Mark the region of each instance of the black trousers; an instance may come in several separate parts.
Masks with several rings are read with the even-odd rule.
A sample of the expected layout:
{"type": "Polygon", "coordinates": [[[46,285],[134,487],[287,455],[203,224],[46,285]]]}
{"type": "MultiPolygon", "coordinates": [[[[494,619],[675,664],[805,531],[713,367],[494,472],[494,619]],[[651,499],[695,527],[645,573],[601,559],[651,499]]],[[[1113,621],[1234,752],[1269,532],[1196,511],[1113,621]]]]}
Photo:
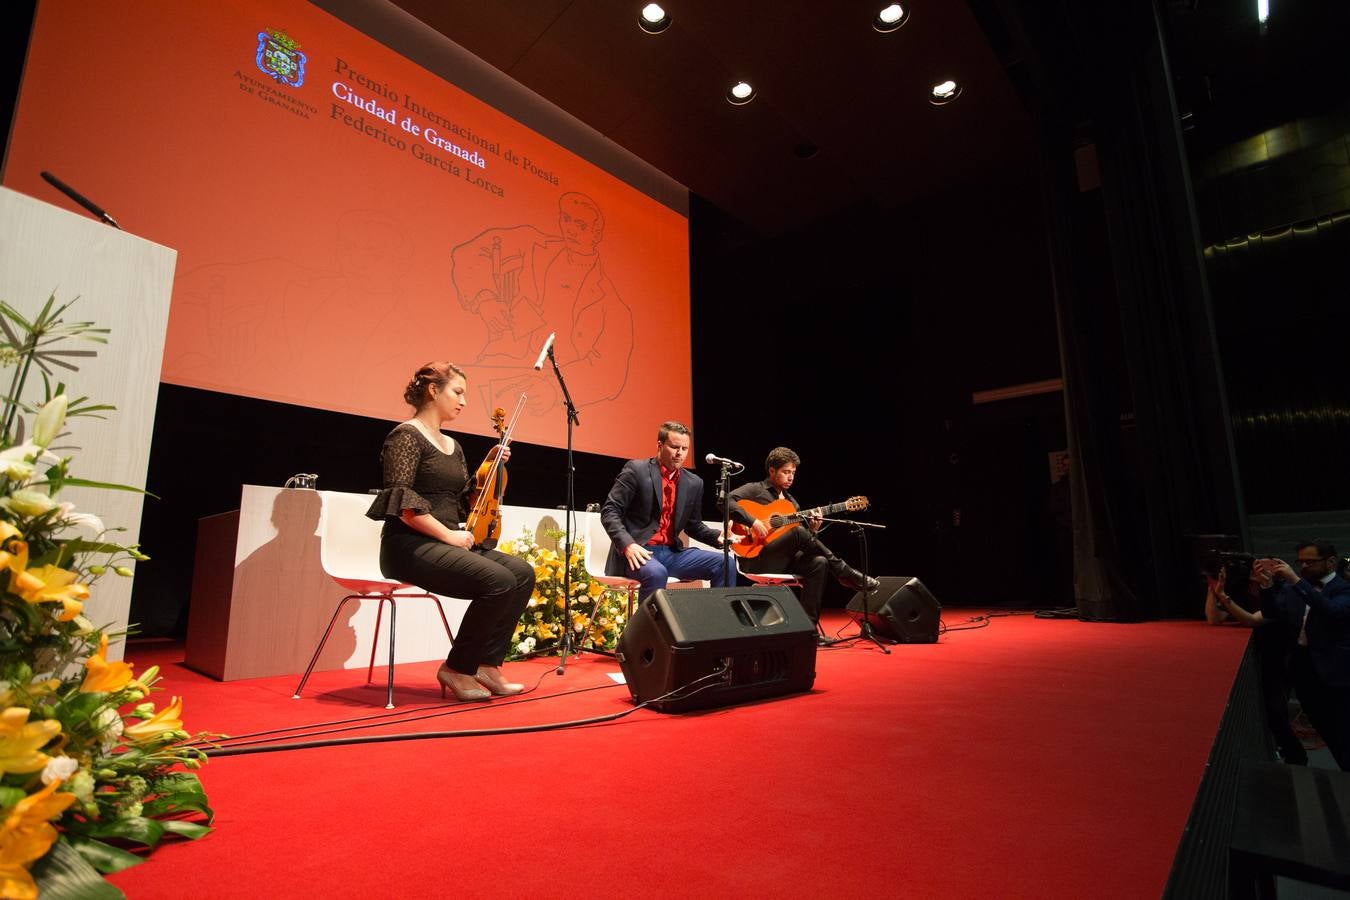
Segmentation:
{"type": "Polygon", "coordinates": [[[1329,686],[1317,672],[1308,649],[1300,647],[1294,651],[1291,660],[1291,672],[1295,689],[1301,704],[1311,723],[1321,735],[1341,771],[1350,771],[1350,687],[1329,686]]]}
{"type": "Polygon", "coordinates": [[[1289,664],[1284,653],[1277,648],[1263,648],[1257,653],[1260,663],[1263,703],[1267,724],[1286,763],[1297,765],[1306,765],[1308,760],[1306,751],[1293,729],[1290,719],[1288,706],[1290,690],[1289,664]]]}
{"type": "Polygon", "coordinates": [[[535,577],[534,569],[523,560],[494,550],[457,548],[402,526],[386,529],[381,542],[380,563],[383,574],[388,578],[412,584],[432,593],[469,600],[469,605],[446,661],[450,669],[465,674],[475,674],[479,666],[500,666],[506,657],[515,626],[523,613],[533,592],[535,577]]]}
{"type": "Polygon", "coordinates": [[[829,574],[831,553],[806,527],[798,525],[767,546],[758,556],[739,559],[738,565],[741,571],[753,573],[780,573],[796,575],[801,582],[800,601],[805,611],[814,622],[819,619],[825,585],[829,574]]]}

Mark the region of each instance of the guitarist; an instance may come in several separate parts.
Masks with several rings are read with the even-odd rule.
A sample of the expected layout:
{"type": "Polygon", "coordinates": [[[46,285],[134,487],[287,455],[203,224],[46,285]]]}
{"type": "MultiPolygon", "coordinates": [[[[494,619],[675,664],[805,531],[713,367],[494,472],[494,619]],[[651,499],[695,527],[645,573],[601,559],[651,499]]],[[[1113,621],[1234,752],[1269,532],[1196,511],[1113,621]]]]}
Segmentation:
{"type": "MultiPolygon", "coordinates": [[[[858,571],[836,556],[815,536],[822,523],[817,519],[811,519],[803,526],[793,527],[766,546],[758,556],[741,558],[739,565],[742,570],[753,573],[782,573],[796,575],[802,584],[800,601],[814,622],[818,619],[827,575],[832,575],[842,586],[855,591],[873,591],[879,586],[879,581],[858,571]]],[[[765,505],[785,498],[796,510],[801,507],[788,490],[793,485],[800,457],[788,447],[776,447],[766,457],[766,479],[741,486],[730,493],[730,520],[752,529],[756,540],[763,540],[771,530],[768,522],[754,517],[737,502],[743,500],[765,505]]]]}

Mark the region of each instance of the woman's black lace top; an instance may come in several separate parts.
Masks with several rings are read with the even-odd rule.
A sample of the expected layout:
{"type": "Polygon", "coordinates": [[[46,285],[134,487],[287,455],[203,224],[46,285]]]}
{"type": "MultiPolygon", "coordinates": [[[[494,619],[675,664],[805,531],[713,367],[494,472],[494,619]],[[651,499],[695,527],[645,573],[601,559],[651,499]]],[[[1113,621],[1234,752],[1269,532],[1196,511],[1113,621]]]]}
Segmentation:
{"type": "Polygon", "coordinates": [[[367,516],[374,519],[399,519],[403,510],[410,509],[417,513],[429,513],[449,528],[458,529],[468,514],[468,496],[475,484],[470,478],[461,442],[456,441],[454,452],[448,455],[437,447],[414,425],[402,422],[389,433],[382,446],[383,487],[367,512],[367,516]]]}

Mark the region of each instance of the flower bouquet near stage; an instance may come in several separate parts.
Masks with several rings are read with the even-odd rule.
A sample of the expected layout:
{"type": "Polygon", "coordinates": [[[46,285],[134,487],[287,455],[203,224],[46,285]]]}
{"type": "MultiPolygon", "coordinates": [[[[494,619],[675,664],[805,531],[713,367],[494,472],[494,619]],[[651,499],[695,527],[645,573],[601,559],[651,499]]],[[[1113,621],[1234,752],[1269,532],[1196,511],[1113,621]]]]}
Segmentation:
{"type": "Polygon", "coordinates": [[[195,770],[206,757],[183,727],[181,698],[155,699],[160,679],[155,666],[136,674],[130,664],[108,659],[109,640],[121,638],[89,620],[85,607],[100,577],[131,577],[133,564],[148,559],[135,544],[118,543],[115,531],[61,497],[64,487],[140,490],[78,478],[72,448],[58,445],[69,417],[99,416],[112,408],[67,395],[64,385],[53,381],[56,370],[78,371],[74,361],[94,354],[79,344],[104,343],[107,330],[63,319],[70,306],[50,299],[32,321],[0,302],[0,365],[13,370],[0,411],[0,687],[0,898],[95,898],[123,896],[103,875],[138,863],[169,834],[196,839],[208,832],[212,813],[195,770]]]}
{"type": "MultiPolygon", "coordinates": [[[[625,591],[609,589],[592,577],[583,564],[585,556],[584,539],[576,540],[565,563],[559,551],[540,545],[535,536],[526,530],[518,538],[501,543],[499,550],[517,556],[534,567],[536,578],[535,589],[525,612],[516,627],[512,642],[513,655],[517,657],[557,649],[565,629],[571,628],[574,648],[583,645],[600,649],[614,650],[627,618],[627,596],[625,591]],[[564,598],[564,572],[569,574],[571,595],[570,612],[564,598]]],[[[556,543],[561,541],[563,532],[549,531],[543,534],[544,540],[556,543]]]]}

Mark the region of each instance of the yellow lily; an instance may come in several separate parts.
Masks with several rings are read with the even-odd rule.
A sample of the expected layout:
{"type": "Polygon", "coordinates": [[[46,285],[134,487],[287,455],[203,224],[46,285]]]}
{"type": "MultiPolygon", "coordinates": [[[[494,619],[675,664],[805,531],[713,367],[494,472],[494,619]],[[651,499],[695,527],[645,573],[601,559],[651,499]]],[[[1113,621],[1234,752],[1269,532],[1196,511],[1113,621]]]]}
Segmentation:
{"type": "Polygon", "coordinates": [[[108,640],[106,634],[100,636],[100,643],[98,651],[87,659],[85,663],[87,674],[80,688],[80,692],[112,692],[117,691],[133,683],[133,670],[130,664],[120,661],[108,662],[106,658],[108,640]]]}
{"type": "Polygon", "coordinates": [[[41,770],[48,761],[47,755],[39,750],[61,731],[61,724],[55,720],[44,720],[28,723],[30,710],[23,707],[9,707],[0,714],[0,774],[13,773],[26,774],[41,770]]]}
{"type": "Polygon", "coordinates": [[[28,544],[22,540],[22,534],[12,523],[5,521],[0,521],[0,548],[8,545],[11,549],[0,549],[0,569],[8,569],[14,578],[21,576],[26,572],[28,557],[28,544]],[[21,538],[12,542],[13,538],[21,538]]]}
{"type": "Polygon", "coordinates": [[[36,900],[37,888],[27,867],[46,854],[59,835],[50,822],[76,800],[75,795],[67,792],[55,793],[60,782],[54,781],[39,791],[16,803],[0,826],[0,896],[25,900],[36,900]]]}
{"type": "Polygon", "coordinates": [[[174,696],[169,705],[155,714],[152,718],[135,723],[126,725],[124,729],[124,736],[135,741],[145,741],[153,739],[166,732],[181,730],[182,699],[174,696]]]}
{"type": "MultiPolygon", "coordinates": [[[[50,602],[61,602],[64,611],[57,617],[61,621],[70,621],[80,614],[84,602],[89,596],[88,586],[74,583],[77,573],[48,564],[38,569],[29,569],[11,578],[10,590],[31,604],[50,602]]],[[[27,548],[23,547],[23,556],[26,563],[27,548]]]]}

